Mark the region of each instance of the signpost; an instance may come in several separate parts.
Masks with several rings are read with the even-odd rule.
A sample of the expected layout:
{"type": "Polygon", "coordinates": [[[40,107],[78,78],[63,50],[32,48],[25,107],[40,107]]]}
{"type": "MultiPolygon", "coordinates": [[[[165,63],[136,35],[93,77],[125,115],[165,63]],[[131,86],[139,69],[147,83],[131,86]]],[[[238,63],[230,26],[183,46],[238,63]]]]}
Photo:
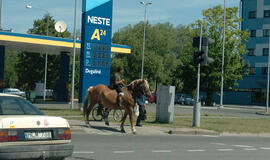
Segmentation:
{"type": "Polygon", "coordinates": [[[111,53],[111,48],[112,26],[112,14],[113,0],[83,0],[82,27],[82,34],[80,63],[80,80],[79,103],[83,102],[85,95],[86,91],[90,86],[94,86],[100,84],[109,85],[110,81],[110,75],[111,53]]]}

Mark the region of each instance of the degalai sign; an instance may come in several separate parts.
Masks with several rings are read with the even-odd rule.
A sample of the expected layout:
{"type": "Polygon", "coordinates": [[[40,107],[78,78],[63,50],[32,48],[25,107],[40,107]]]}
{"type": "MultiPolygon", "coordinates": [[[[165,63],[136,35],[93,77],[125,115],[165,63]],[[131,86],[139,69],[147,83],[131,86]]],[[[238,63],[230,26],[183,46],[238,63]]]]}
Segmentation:
{"type": "Polygon", "coordinates": [[[83,0],[82,19],[82,41],[81,39],[80,73],[79,102],[83,102],[85,95],[86,90],[91,86],[102,84],[109,85],[110,81],[110,75],[111,53],[112,21],[112,14],[113,0],[83,0]]]}

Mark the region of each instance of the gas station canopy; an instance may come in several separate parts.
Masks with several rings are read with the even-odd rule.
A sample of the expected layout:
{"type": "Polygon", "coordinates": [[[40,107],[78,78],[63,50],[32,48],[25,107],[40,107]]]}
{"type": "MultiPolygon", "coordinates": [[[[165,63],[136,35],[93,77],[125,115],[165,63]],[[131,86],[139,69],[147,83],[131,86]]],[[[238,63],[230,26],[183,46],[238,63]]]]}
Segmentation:
{"type": "MultiPolygon", "coordinates": [[[[62,52],[68,52],[73,53],[73,39],[62,38],[36,35],[28,34],[24,34],[9,32],[0,32],[0,45],[5,46],[7,50],[15,50],[34,53],[43,53],[47,52],[49,54],[59,54],[62,52]]],[[[111,52],[113,53],[122,54],[130,54],[132,49],[128,46],[124,45],[112,44],[111,48],[111,52]]],[[[80,54],[81,43],[78,39],[76,42],[76,54],[80,54]]]]}

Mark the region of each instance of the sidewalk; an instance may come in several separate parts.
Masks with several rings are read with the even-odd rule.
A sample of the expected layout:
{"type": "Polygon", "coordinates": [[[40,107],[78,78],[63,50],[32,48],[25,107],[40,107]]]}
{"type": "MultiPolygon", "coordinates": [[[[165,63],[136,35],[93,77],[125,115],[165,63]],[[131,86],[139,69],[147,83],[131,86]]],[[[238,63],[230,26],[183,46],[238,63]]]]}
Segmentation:
{"type": "MultiPolygon", "coordinates": [[[[104,125],[106,124],[102,121],[99,122],[95,121],[90,121],[91,127],[86,126],[84,121],[76,120],[68,120],[69,123],[71,128],[72,133],[80,132],[92,134],[109,135],[121,135],[125,134],[121,132],[120,129],[120,123],[110,123],[110,126],[104,125]]],[[[137,132],[137,134],[142,135],[168,135],[168,133],[169,129],[163,127],[159,127],[145,126],[139,127],[135,126],[135,128],[137,132]]],[[[127,134],[132,134],[131,128],[130,125],[125,125],[125,130],[127,134]]]]}
{"type": "MultiPolygon", "coordinates": [[[[68,120],[69,123],[71,128],[72,133],[76,133],[80,132],[92,134],[109,135],[123,135],[123,134],[120,130],[120,124],[116,123],[110,123],[110,126],[106,126],[104,122],[103,121],[99,122],[94,121],[90,121],[91,126],[89,129],[89,127],[85,125],[84,121],[76,120],[68,120]]],[[[143,125],[145,126],[139,127],[135,126],[138,135],[167,135],[171,134],[176,135],[174,134],[189,135],[213,135],[217,136],[221,134],[214,131],[207,130],[196,128],[170,128],[153,126],[149,126],[143,125]]],[[[130,125],[125,125],[125,129],[127,133],[128,134],[132,134],[130,125]]]]}

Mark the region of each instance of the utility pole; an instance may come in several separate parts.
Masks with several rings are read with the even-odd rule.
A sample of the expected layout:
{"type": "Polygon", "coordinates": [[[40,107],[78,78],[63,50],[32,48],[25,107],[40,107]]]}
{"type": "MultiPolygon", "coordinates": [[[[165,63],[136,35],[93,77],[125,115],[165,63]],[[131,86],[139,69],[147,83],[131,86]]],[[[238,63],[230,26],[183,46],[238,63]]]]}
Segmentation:
{"type": "Polygon", "coordinates": [[[77,8],[76,10],[77,6],[77,0],[75,0],[74,13],[74,28],[73,35],[74,33],[73,42],[73,58],[72,73],[72,88],[71,103],[71,109],[74,109],[74,90],[75,86],[74,88],[75,74],[75,67],[76,51],[76,16],[77,8]]]}
{"type": "Polygon", "coordinates": [[[221,87],[220,102],[220,106],[222,109],[223,105],[223,94],[224,86],[223,88],[224,84],[224,62],[225,46],[225,40],[226,36],[225,38],[226,24],[226,7],[225,0],[224,1],[224,20],[223,18],[224,22],[223,35],[223,43],[222,58],[222,64],[221,79],[221,87]]]}
{"type": "Polygon", "coordinates": [[[270,50],[270,28],[268,33],[269,35],[269,45],[268,60],[268,65],[267,80],[267,94],[266,107],[266,111],[268,114],[269,100],[269,84],[270,72],[269,74],[270,70],[270,54],[269,56],[270,50]]]}
{"type": "MultiPolygon", "coordinates": [[[[46,98],[46,90],[47,86],[46,88],[47,76],[47,68],[48,58],[48,54],[46,50],[45,57],[45,66],[44,81],[44,86],[43,90],[44,88],[43,95],[43,99],[45,102],[46,98]]],[[[34,7],[30,5],[26,5],[27,10],[28,9],[33,9],[31,8],[41,10],[46,12],[47,16],[46,21],[47,19],[46,28],[46,36],[48,36],[49,30],[49,15],[50,15],[48,10],[41,8],[34,7]]]]}
{"type": "Polygon", "coordinates": [[[0,0],[0,30],[2,30],[2,0],[0,0]]]}
{"type": "Polygon", "coordinates": [[[143,46],[142,55],[142,59],[141,74],[141,79],[143,79],[144,65],[144,57],[145,43],[145,39],[146,25],[146,12],[147,6],[153,4],[150,2],[146,3],[142,1],[139,3],[143,5],[145,10],[144,11],[144,25],[143,40],[143,46]]]}
{"type": "MultiPolygon", "coordinates": [[[[198,65],[197,81],[197,91],[196,100],[193,110],[193,126],[196,127],[200,127],[200,109],[201,105],[199,97],[200,87],[200,62],[198,65]]],[[[200,26],[200,36],[199,51],[201,51],[202,47],[202,23],[200,26]]]]}

